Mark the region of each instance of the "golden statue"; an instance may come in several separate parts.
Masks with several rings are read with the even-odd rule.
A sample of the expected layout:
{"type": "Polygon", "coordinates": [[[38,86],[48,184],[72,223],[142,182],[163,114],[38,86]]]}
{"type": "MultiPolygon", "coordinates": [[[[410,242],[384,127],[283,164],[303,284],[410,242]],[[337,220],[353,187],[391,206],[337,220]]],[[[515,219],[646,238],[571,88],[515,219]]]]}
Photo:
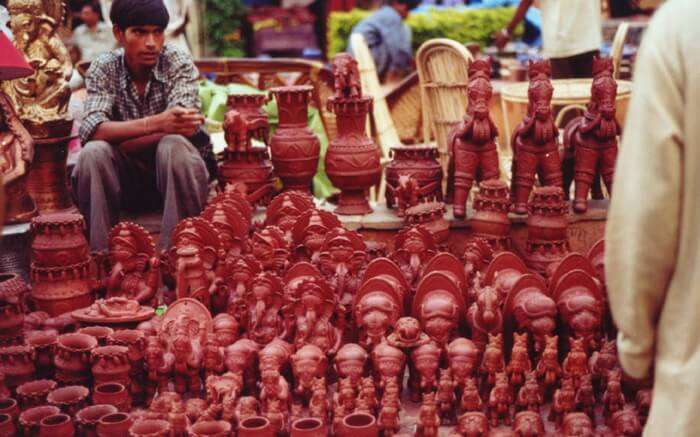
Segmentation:
{"type": "Polygon", "coordinates": [[[68,114],[68,104],[71,93],[68,83],[72,74],[72,64],[68,50],[62,42],[57,32],[65,12],[63,0],[9,0],[7,6],[11,16],[10,25],[15,38],[15,43],[18,49],[25,54],[29,64],[34,68],[35,73],[27,77],[4,83],[5,92],[18,110],[19,117],[35,138],[44,138],[62,136],[67,136],[70,132],[71,123],[68,114]]]}

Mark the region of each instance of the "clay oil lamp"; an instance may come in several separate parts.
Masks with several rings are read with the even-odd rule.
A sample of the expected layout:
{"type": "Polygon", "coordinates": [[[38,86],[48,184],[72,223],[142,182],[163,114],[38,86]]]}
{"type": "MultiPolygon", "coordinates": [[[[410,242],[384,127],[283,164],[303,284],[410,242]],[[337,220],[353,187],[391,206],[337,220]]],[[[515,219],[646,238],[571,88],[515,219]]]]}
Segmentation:
{"type": "Polygon", "coordinates": [[[78,412],[75,417],[77,424],[78,431],[81,436],[90,437],[96,437],[97,433],[96,428],[98,423],[101,418],[107,415],[118,412],[117,408],[112,405],[96,404],[84,408],[79,411],[78,412]]]}
{"type": "Polygon", "coordinates": [[[67,386],[58,388],[49,393],[47,399],[50,405],[58,406],[63,411],[71,416],[73,416],[81,409],[87,406],[87,400],[90,392],[88,388],[84,386],[67,386]]]}
{"type": "Polygon", "coordinates": [[[21,405],[23,410],[29,408],[43,405],[47,405],[47,395],[57,387],[57,383],[52,380],[45,380],[36,380],[27,382],[17,387],[17,396],[21,405]]]}

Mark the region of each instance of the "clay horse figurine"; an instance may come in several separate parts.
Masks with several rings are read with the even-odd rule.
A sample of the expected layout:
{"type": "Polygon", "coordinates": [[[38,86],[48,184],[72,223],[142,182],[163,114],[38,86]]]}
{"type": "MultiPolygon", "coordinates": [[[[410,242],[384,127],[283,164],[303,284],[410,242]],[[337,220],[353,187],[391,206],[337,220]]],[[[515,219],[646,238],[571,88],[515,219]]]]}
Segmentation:
{"type": "Polygon", "coordinates": [[[530,82],[528,92],[528,111],[522,122],[515,131],[511,143],[513,147],[513,161],[512,166],[513,184],[514,212],[518,214],[525,214],[527,210],[527,202],[535,180],[535,175],[539,175],[541,185],[562,187],[563,181],[560,156],[558,150],[558,129],[555,124],[551,104],[553,89],[550,79],[551,75],[551,65],[548,59],[529,63],[529,72],[530,82]]]}
{"type": "Polygon", "coordinates": [[[480,180],[496,179],[500,176],[498,151],[496,146],[495,139],[498,135],[498,129],[489,114],[489,105],[492,95],[492,87],[490,81],[491,69],[490,58],[473,60],[468,68],[469,80],[467,91],[468,103],[467,112],[462,121],[449,134],[449,147],[454,173],[455,190],[454,195],[454,216],[459,217],[466,217],[466,203],[474,181],[478,176],[480,180]]]}
{"type": "Polygon", "coordinates": [[[596,58],[593,62],[593,80],[591,88],[591,99],[583,116],[575,118],[567,124],[564,134],[565,157],[564,161],[565,183],[565,192],[569,192],[568,188],[571,183],[571,164],[573,160],[573,171],[575,183],[575,196],[573,204],[574,211],[578,213],[586,212],[588,195],[592,185],[602,177],[608,192],[612,192],[613,178],[618,149],[618,137],[621,133],[621,128],[616,118],[616,106],[617,84],[613,76],[613,64],[611,58],[596,58]]]}

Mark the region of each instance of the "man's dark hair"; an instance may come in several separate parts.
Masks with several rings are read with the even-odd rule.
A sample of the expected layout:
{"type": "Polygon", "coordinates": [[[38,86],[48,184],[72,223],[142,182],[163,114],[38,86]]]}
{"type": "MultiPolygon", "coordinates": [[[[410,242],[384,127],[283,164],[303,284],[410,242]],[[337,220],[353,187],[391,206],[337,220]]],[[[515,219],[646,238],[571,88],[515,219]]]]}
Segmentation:
{"type": "Polygon", "coordinates": [[[85,3],[82,7],[83,8],[88,7],[95,13],[99,16],[101,16],[101,9],[99,5],[96,1],[90,1],[85,3]]]}
{"type": "Polygon", "coordinates": [[[394,2],[402,4],[407,5],[409,10],[411,10],[419,6],[421,2],[421,0],[393,0],[394,2]]]}
{"type": "Polygon", "coordinates": [[[113,24],[121,30],[125,30],[131,27],[153,25],[166,29],[170,18],[167,10],[162,0],[115,0],[110,11],[110,18],[113,24]]]}

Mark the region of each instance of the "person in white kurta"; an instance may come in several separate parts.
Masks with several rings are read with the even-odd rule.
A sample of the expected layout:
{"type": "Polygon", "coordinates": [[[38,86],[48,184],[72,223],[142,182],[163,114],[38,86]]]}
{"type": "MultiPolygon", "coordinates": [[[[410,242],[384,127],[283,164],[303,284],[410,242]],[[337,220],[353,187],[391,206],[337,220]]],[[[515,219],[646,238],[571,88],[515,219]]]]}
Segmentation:
{"type": "Polygon", "coordinates": [[[612,315],[619,329],[618,344],[620,362],[626,373],[634,378],[643,378],[653,373],[654,383],[652,406],[645,432],[645,436],[700,436],[700,44],[700,0],[669,0],[657,11],[644,35],[636,63],[633,90],[619,154],[606,232],[606,276],[612,315]]]}
{"type": "Polygon", "coordinates": [[[188,21],[188,15],[191,5],[191,0],[163,0],[170,16],[170,20],[168,26],[165,30],[166,42],[190,53],[190,48],[186,36],[186,28],[188,21]]]}

